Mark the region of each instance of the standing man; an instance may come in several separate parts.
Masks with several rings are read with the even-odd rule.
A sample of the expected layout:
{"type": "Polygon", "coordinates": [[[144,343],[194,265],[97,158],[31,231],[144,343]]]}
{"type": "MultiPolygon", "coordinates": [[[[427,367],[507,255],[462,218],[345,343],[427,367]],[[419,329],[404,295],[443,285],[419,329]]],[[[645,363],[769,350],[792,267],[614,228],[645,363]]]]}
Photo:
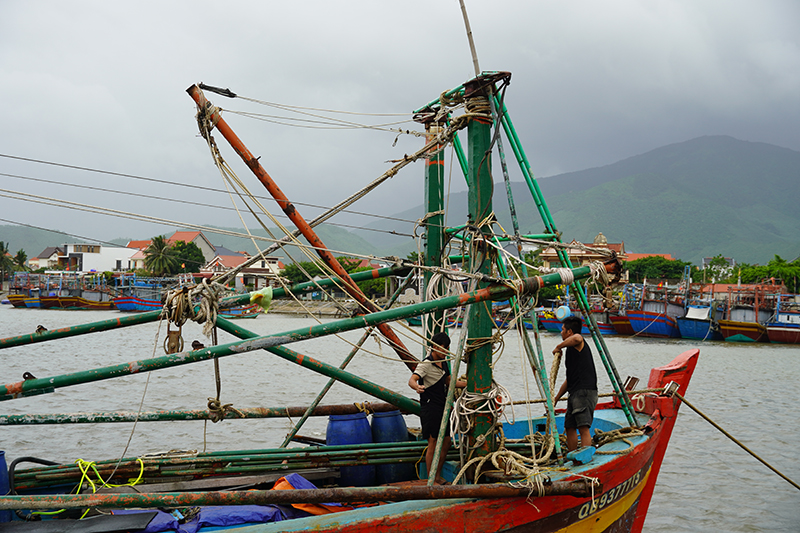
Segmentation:
{"type": "MultiPolygon", "coordinates": [[[[430,474],[437,440],[446,402],[447,390],[450,384],[450,373],[448,361],[444,361],[447,355],[450,344],[450,338],[445,332],[439,332],[432,337],[429,355],[418,364],[408,383],[410,387],[420,394],[422,435],[428,442],[426,454],[426,471],[430,474]]],[[[448,424],[446,428],[442,451],[436,471],[436,482],[442,483],[441,472],[451,441],[448,424]]],[[[456,386],[465,387],[466,383],[457,380],[456,386]]]]}
{"type": "Polygon", "coordinates": [[[553,349],[553,354],[560,354],[562,349],[566,348],[565,364],[566,368],[566,378],[554,400],[554,404],[567,392],[569,393],[566,413],[564,422],[568,451],[572,451],[578,448],[578,433],[580,437],[581,447],[592,446],[590,429],[593,419],[593,414],[598,398],[596,373],[591,351],[580,333],[582,328],[582,319],[571,315],[563,320],[561,333],[562,341],[553,349]]]}

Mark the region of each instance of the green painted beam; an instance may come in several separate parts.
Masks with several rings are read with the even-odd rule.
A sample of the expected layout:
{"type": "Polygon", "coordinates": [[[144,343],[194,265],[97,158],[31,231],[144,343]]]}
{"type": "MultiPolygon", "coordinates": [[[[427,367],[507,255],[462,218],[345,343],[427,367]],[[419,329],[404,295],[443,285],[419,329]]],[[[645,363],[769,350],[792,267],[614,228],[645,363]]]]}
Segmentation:
{"type": "MultiPolygon", "coordinates": [[[[352,386],[361,385],[368,387],[375,385],[363,379],[293,351],[283,348],[283,344],[376,325],[380,323],[402,319],[437,310],[463,306],[481,301],[505,299],[517,293],[531,294],[543,286],[563,283],[557,273],[512,282],[512,286],[499,284],[467,293],[422,303],[280,333],[260,337],[219,317],[217,323],[231,333],[237,332],[248,340],[229,343],[194,351],[177,353],[79,372],[12,383],[0,386],[0,401],[46,392],[54,389],[187,364],[266,348],[284,358],[314,369],[329,376],[338,375],[340,380],[352,386]]],[[[418,413],[419,403],[404,396],[396,397],[378,386],[371,394],[412,413],[418,413]]],[[[572,270],[577,280],[591,275],[589,266],[572,270]]]]}

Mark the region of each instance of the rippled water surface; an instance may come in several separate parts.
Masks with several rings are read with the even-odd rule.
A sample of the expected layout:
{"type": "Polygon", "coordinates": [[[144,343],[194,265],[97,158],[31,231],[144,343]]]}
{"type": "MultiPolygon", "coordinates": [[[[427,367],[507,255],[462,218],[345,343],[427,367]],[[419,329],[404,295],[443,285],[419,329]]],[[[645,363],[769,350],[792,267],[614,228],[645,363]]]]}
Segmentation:
{"type": "MultiPolygon", "coordinates": [[[[686,397],[691,403],[790,478],[800,483],[800,451],[796,416],[800,402],[800,350],[797,346],[753,345],[607,337],[607,343],[621,376],[636,375],[644,385],[652,367],[666,364],[683,351],[699,346],[701,358],[686,397]]],[[[667,451],[645,525],[646,532],[734,531],[739,532],[800,531],[800,492],[744,452],[697,415],[683,406],[667,451]]],[[[148,375],[138,375],[62,388],[53,393],[0,403],[0,413],[6,414],[138,410],[147,384],[143,409],[205,409],[208,398],[215,395],[213,363],[209,361],[153,372],[148,375]]],[[[40,378],[118,364],[163,354],[164,327],[154,323],[0,351],[0,380],[4,383],[17,382],[26,370],[40,378]]],[[[238,407],[308,405],[328,379],[265,352],[253,352],[221,359],[222,401],[238,407]]],[[[138,423],[126,456],[173,449],[254,449],[278,446],[291,426],[289,419],[229,420],[214,424],[199,422],[138,423]]],[[[25,454],[60,461],[108,459],[122,454],[131,435],[132,423],[95,425],[21,426],[0,428],[0,449],[5,449],[8,461],[25,454]]],[[[30,333],[40,324],[50,329],[125,316],[116,312],[31,310],[0,306],[0,338],[30,333]]],[[[378,355],[362,354],[355,358],[349,370],[396,391],[410,395],[407,385],[408,372],[403,364],[379,357],[392,355],[385,345],[369,340],[365,347],[378,355]]],[[[523,372],[517,332],[509,332],[496,369],[496,380],[510,390],[514,400],[537,396],[530,372],[523,372]]],[[[330,337],[293,344],[293,350],[338,366],[351,347],[344,341],[330,337]]],[[[239,324],[258,333],[278,333],[314,324],[312,319],[268,314],[239,324]]],[[[345,403],[371,400],[363,393],[337,383],[322,403],[345,403]]],[[[323,436],[326,419],[311,419],[300,434],[323,436]]],[[[196,338],[205,342],[198,325],[187,324],[182,332],[187,344],[196,338]]],[[[555,335],[544,333],[541,338],[546,355],[559,340],[555,335]]],[[[361,332],[345,333],[344,338],[355,343],[361,332]]],[[[220,332],[220,342],[230,342],[235,338],[220,332]]],[[[517,407],[517,417],[526,417],[525,409],[517,407]]],[[[610,389],[602,376],[599,388],[610,389]]],[[[412,334],[407,344],[418,346],[412,334]]]]}

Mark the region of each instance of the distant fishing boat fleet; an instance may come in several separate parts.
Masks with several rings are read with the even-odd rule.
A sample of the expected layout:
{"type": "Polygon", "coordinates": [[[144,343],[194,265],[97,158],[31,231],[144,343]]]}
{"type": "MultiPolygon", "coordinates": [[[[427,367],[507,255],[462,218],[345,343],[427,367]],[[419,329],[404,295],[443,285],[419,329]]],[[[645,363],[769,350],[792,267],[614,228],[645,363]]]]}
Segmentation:
{"type": "MultiPolygon", "coordinates": [[[[662,338],[679,338],[706,341],[763,342],[800,344],[800,296],[788,293],[783,284],[774,280],[756,284],[724,284],[680,282],[673,286],[663,282],[649,285],[645,283],[627,283],[622,287],[619,298],[611,301],[601,295],[586,295],[592,305],[592,317],[602,334],[662,338]]],[[[535,309],[539,328],[559,334],[564,319],[570,316],[580,316],[584,321],[583,334],[590,334],[585,318],[573,298],[567,296],[549,306],[535,309]]],[[[496,303],[493,312],[495,325],[502,328],[513,327],[515,323],[506,308],[496,303]]],[[[409,325],[420,326],[422,321],[418,316],[407,319],[409,325]]],[[[527,317],[523,322],[527,330],[533,328],[533,323],[527,317]]],[[[458,327],[461,323],[451,318],[446,326],[458,327]]]]}
{"type": "MultiPolygon", "coordinates": [[[[680,282],[672,286],[664,282],[647,284],[646,279],[644,283],[626,283],[615,300],[598,295],[588,295],[592,306],[592,317],[603,335],[615,335],[741,342],[764,342],[800,344],[800,297],[789,293],[783,284],[774,280],[756,284],[724,284],[680,282]]],[[[41,274],[16,271],[9,284],[8,303],[18,308],[85,310],[117,310],[127,312],[144,312],[162,309],[162,295],[171,289],[194,284],[192,274],[155,278],[124,274],[110,278],[102,274],[57,271],[41,274]]],[[[547,308],[539,307],[536,311],[539,328],[560,333],[562,321],[571,315],[583,316],[573,298],[567,296],[547,308]]],[[[492,309],[496,328],[506,328],[522,322],[528,330],[534,328],[530,318],[514,320],[507,305],[497,301],[492,309]]],[[[223,312],[225,318],[257,318],[262,311],[258,305],[253,304],[227,309],[223,312]]],[[[456,316],[448,318],[447,327],[459,327],[461,320],[456,316]]],[[[421,325],[420,317],[412,317],[407,320],[410,325],[421,325]]],[[[584,325],[584,334],[589,334],[588,326],[584,325]]]]}
{"type": "MultiPolygon", "coordinates": [[[[600,296],[593,298],[592,316],[605,336],[611,334],[661,338],[675,338],[739,342],[800,343],[800,300],[797,295],[789,294],[782,282],[770,281],[756,284],[714,284],[682,282],[674,286],[662,282],[656,285],[629,283],[623,287],[620,299],[607,308],[600,296]]],[[[574,306],[562,303],[552,309],[540,312],[540,322],[547,331],[559,332],[562,320],[572,314],[580,314],[574,306]]]]}
{"type": "MultiPolygon", "coordinates": [[[[117,310],[125,312],[143,312],[159,310],[163,307],[163,297],[168,291],[185,286],[194,285],[195,281],[191,274],[182,274],[172,277],[145,277],[124,273],[110,278],[100,273],[89,273],[58,271],[42,273],[15,272],[9,283],[8,303],[17,308],[61,309],[68,310],[117,310]]],[[[260,307],[254,304],[225,309],[221,314],[226,318],[256,318],[264,310],[260,307]]]]}

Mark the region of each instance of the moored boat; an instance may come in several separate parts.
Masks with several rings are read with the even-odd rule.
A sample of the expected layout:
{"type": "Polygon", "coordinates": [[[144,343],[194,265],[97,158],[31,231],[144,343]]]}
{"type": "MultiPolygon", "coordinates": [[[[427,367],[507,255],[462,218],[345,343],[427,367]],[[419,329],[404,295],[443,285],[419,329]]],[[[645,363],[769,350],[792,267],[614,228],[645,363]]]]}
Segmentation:
{"type": "Polygon", "coordinates": [[[242,319],[247,318],[249,319],[256,318],[265,311],[260,305],[254,304],[233,307],[220,311],[220,317],[231,319],[242,319]]]}
{"type": "MultiPolygon", "coordinates": [[[[98,323],[0,340],[0,348],[50,341],[67,336],[103,331],[165,319],[179,328],[188,318],[204,322],[215,345],[186,351],[165,341],[166,355],[69,374],[27,379],[0,387],[0,400],[8,401],[85,383],[227,357],[262,349],[346,384],[412,415],[421,413],[420,402],[344,370],[347,360],[338,368],[284,347],[289,343],[363,328],[365,341],[377,328],[410,372],[418,362],[388,323],[427,314],[442,331],[446,309],[464,309],[461,337],[451,354],[452,375],[460,376],[459,365],[466,363],[466,392],[455,401],[455,386],[448,389],[438,436],[428,443],[434,450],[432,465],[442,456],[447,466],[441,473],[451,485],[436,485],[436,472],[416,471],[428,481],[378,484],[377,477],[354,480],[352,468],[420,463],[421,444],[401,441],[373,444],[366,440],[337,445],[329,428],[325,447],[286,448],[290,435],[279,449],[176,453],[112,459],[93,469],[104,485],[135,484],[123,493],[68,494],[87,477],[88,465],[47,465],[23,469],[12,466],[11,496],[0,496],[0,509],[17,509],[25,516],[44,508],[80,509],[56,519],[77,530],[89,523],[69,523],[87,508],[114,511],[97,519],[113,530],[144,529],[152,520],[164,520],[165,530],[209,526],[232,530],[239,525],[256,524],[251,531],[564,531],[641,531],[682,399],[697,363],[699,350],[686,351],[665,366],[652,369],[647,386],[634,406],[611,357],[593,320],[589,320],[594,352],[605,368],[612,399],[598,405],[592,426],[600,434],[570,454],[561,447],[564,413],[556,408],[543,352],[521,327],[519,359],[536,382],[547,415],[512,425],[503,423],[503,410],[511,404],[508,392],[494,381],[495,329],[487,301],[507,300],[518,317],[543,287],[572,284],[591,277],[616,282],[622,266],[618,258],[575,268],[562,247],[558,256],[565,267],[556,272],[540,272],[509,277],[494,277],[505,261],[494,248],[482,244],[494,238],[491,220],[492,178],[486,155],[493,145],[491,103],[500,110],[496,116],[515,145],[532,196],[541,209],[549,241],[559,243],[561,237],[534,182],[502,100],[511,73],[491,72],[475,77],[415,113],[429,135],[425,147],[386,172],[388,179],[412,159],[425,159],[427,198],[443,198],[443,146],[452,142],[459,129],[468,128],[468,166],[470,233],[458,237],[471,246],[468,292],[432,298],[400,308],[381,310],[361,292],[356,282],[391,275],[412,277],[415,263],[399,261],[394,266],[365,272],[362,279],[348,274],[241,141],[197,85],[188,90],[198,106],[197,121],[215,159],[220,157],[211,133],[224,135],[333,273],[330,278],[308,281],[316,286],[340,284],[360,304],[363,315],[260,336],[230,322],[213,311],[244,305],[260,293],[223,298],[206,284],[172,292],[162,309],[98,323]],[[452,415],[456,449],[448,455],[444,436],[452,415]],[[218,344],[215,327],[239,339],[218,344]],[[452,116],[454,103],[464,100],[467,115],[452,116]],[[243,518],[244,504],[260,508],[243,518]],[[308,480],[319,475],[321,490],[308,480]],[[180,509],[173,516],[161,509],[180,509]],[[241,486],[252,490],[221,490],[241,486]]],[[[290,416],[289,407],[233,409],[221,400],[217,370],[217,397],[209,399],[208,410],[8,415],[0,418],[2,424],[128,422],[281,417],[290,416]]],[[[425,257],[443,257],[441,206],[428,204],[425,257]]],[[[456,271],[441,265],[426,265],[425,275],[456,276],[456,271]]],[[[308,283],[274,290],[270,296],[302,293],[308,283]]],[[[591,307],[584,294],[576,290],[578,307],[587,317],[591,307]]],[[[303,416],[318,412],[312,404],[303,416]]],[[[429,347],[429,336],[420,346],[429,347]]]]}
{"type": "Polygon", "coordinates": [[[792,295],[780,294],[778,298],[775,315],[765,325],[768,335],[769,341],[773,343],[792,344],[800,344],[800,303],[798,303],[796,296],[792,295]]]}
{"type": "Polygon", "coordinates": [[[163,306],[162,299],[165,292],[174,288],[188,285],[194,282],[192,274],[183,274],[173,277],[165,277],[157,278],[137,276],[136,274],[124,274],[119,277],[119,284],[116,288],[119,295],[113,298],[113,302],[118,310],[128,312],[145,312],[159,309],[163,306]]]}
{"type": "Polygon", "coordinates": [[[637,336],[664,338],[680,338],[681,334],[676,319],[684,314],[684,300],[685,290],[680,286],[671,287],[663,282],[656,286],[649,285],[645,282],[642,289],[642,295],[639,301],[640,308],[636,309],[629,308],[626,313],[630,321],[631,326],[637,336]]]}
{"type": "Polygon", "coordinates": [[[780,293],[785,292],[785,287],[772,282],[768,283],[729,286],[727,293],[727,312],[725,318],[719,320],[720,332],[726,341],[739,342],[769,342],[767,329],[765,325],[774,314],[780,293]]]}
{"type": "Polygon", "coordinates": [[[723,319],[719,320],[720,332],[725,341],[740,342],[768,342],[768,337],[767,327],[759,323],[748,321],[739,321],[723,319]]]}

